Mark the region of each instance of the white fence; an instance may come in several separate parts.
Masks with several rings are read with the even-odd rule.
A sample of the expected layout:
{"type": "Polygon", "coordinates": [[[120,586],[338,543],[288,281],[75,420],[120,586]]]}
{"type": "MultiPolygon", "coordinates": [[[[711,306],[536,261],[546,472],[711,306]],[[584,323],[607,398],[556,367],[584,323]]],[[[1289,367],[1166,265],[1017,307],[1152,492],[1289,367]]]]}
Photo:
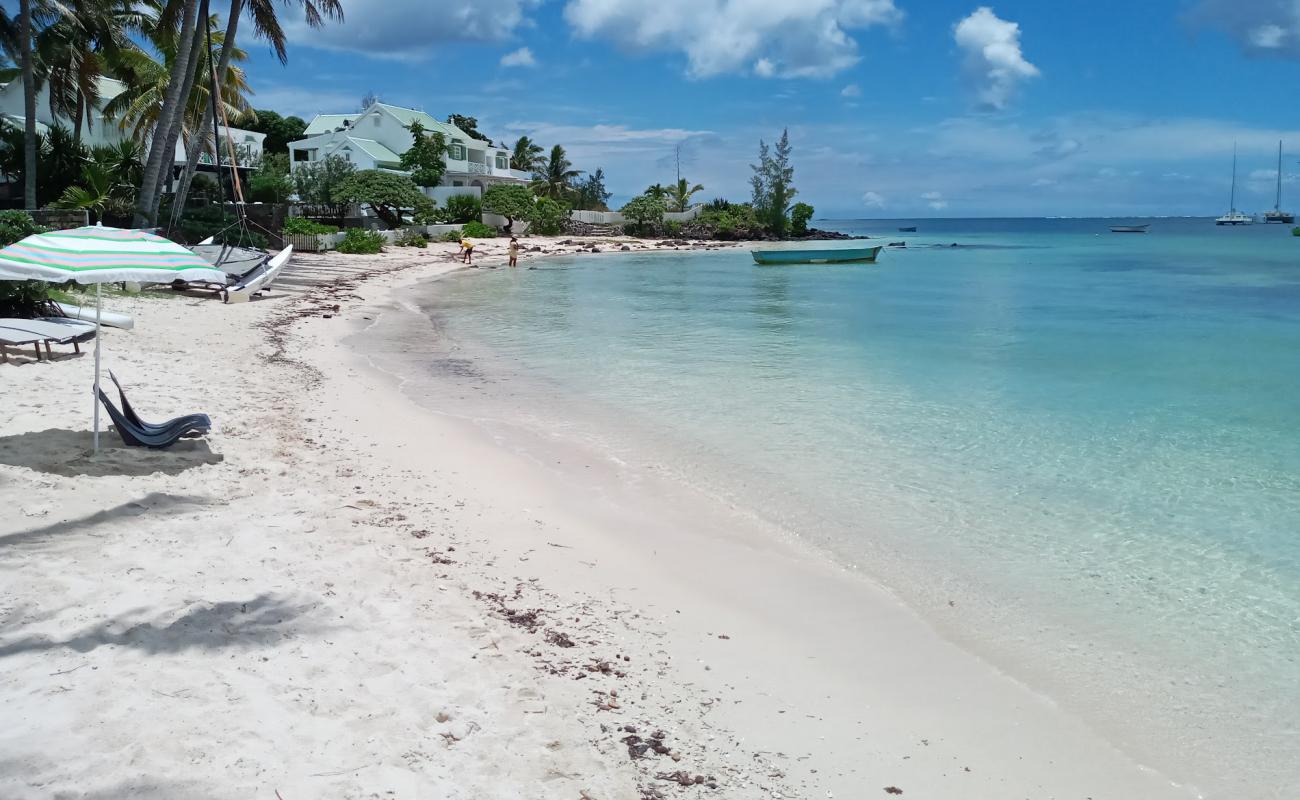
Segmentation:
{"type": "MultiPolygon", "coordinates": [[[[591,224],[606,225],[619,225],[628,221],[621,212],[579,211],[572,211],[570,216],[573,220],[591,224]]],[[[667,212],[664,216],[664,221],[687,221],[695,219],[701,210],[701,206],[695,206],[684,212],[667,212]]]]}

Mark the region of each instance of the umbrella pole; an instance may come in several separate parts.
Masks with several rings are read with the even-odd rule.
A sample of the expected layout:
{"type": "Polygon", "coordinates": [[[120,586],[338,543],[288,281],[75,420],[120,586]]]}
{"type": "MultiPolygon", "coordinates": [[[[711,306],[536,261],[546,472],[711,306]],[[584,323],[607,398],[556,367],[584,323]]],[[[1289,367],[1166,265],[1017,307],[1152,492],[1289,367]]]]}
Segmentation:
{"type": "Polygon", "coordinates": [[[99,447],[99,408],[100,378],[101,341],[102,283],[96,283],[96,320],[95,343],[95,370],[93,407],[94,431],[93,435],[94,451],[97,455],[99,447]]]}

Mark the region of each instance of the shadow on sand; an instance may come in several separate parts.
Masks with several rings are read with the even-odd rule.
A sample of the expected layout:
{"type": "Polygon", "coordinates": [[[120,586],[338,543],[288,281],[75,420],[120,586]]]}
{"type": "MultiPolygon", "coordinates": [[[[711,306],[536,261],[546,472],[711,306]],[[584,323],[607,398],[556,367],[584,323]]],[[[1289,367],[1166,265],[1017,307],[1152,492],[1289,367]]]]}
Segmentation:
{"type": "MultiPolygon", "coordinates": [[[[106,645],[131,648],[151,655],[177,653],[193,649],[216,650],[228,648],[272,646],[293,635],[320,629],[314,622],[306,626],[290,624],[315,608],[314,604],[299,603],[285,597],[264,593],[251,599],[195,604],[168,622],[161,621],[174,615],[163,614],[148,622],[138,622],[144,610],[136,609],[92,625],[67,638],[56,639],[45,636],[27,636],[10,640],[5,636],[0,642],[0,658],[28,652],[41,652],[64,648],[85,653],[106,645]]],[[[8,633],[0,626],[0,635],[8,633]]]]}
{"type": "Polygon", "coordinates": [[[0,437],[0,463],[60,476],[128,476],[135,477],[160,473],[176,475],[195,467],[222,462],[224,456],[211,451],[207,442],[201,439],[184,439],[164,450],[125,446],[112,430],[100,431],[100,453],[93,454],[93,433],[89,431],[72,431],[61,428],[0,437]]]}
{"type": "Polygon", "coordinates": [[[7,548],[38,545],[63,537],[87,532],[99,525],[125,517],[135,517],[154,512],[165,512],[185,506],[202,506],[212,502],[209,498],[161,493],[151,493],[139,499],[131,501],[78,518],[54,523],[37,528],[0,535],[0,555],[7,548]]]}

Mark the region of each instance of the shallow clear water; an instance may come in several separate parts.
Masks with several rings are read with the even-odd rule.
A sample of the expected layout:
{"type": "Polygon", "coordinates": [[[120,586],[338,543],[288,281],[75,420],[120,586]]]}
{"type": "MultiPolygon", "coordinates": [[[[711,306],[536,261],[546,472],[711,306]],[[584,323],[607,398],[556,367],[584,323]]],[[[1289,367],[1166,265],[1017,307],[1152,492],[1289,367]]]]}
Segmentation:
{"type": "Polygon", "coordinates": [[[1220,229],[1203,220],[1155,220],[1150,235],[1117,235],[1097,220],[817,222],[818,226],[909,241],[873,266],[755,267],[745,250],[579,258],[550,262],[535,270],[485,271],[442,282],[427,308],[450,338],[492,370],[514,376],[515,408],[539,425],[578,431],[615,453],[651,458],[771,519],[894,589],[954,637],[1088,717],[1141,757],[1185,759],[1199,784],[1244,787],[1239,797],[1289,796],[1300,783],[1300,346],[1300,239],[1277,227],[1220,229]],[[580,425],[565,416],[575,403],[602,411],[580,425]],[[914,223],[919,234],[893,232],[914,223]]]}

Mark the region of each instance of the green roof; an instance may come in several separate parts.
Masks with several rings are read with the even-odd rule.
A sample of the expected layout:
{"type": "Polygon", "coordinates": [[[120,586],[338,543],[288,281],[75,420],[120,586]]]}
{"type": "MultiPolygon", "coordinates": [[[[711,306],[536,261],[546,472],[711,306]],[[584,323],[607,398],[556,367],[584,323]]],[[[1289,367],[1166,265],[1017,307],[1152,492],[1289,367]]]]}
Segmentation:
{"type": "Polygon", "coordinates": [[[310,137],[319,134],[331,132],[343,126],[343,124],[356,118],[360,114],[334,114],[326,115],[322,114],[314,117],[304,130],[303,137],[310,137]]]}
{"type": "Polygon", "coordinates": [[[378,163],[391,163],[396,164],[400,163],[400,156],[387,147],[375,140],[348,136],[348,140],[354,143],[372,157],[378,163]]]}
{"type": "Polygon", "coordinates": [[[427,132],[438,132],[449,138],[458,138],[464,141],[468,141],[472,138],[456,127],[448,123],[438,121],[426,112],[406,108],[382,103],[378,103],[378,105],[398,119],[405,126],[409,127],[413,122],[418,122],[427,132]]]}

